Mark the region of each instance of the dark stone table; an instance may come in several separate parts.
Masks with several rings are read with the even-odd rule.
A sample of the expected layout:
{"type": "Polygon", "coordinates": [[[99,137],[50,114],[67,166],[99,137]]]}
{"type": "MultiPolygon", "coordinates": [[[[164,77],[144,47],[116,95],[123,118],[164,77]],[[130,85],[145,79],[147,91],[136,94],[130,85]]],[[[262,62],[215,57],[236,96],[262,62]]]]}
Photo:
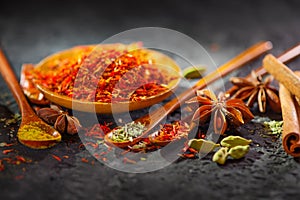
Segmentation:
{"type": "MultiPolygon", "coordinates": [[[[261,40],[271,40],[274,46],[271,52],[276,55],[298,43],[300,32],[299,24],[300,16],[300,4],[297,0],[283,1],[265,1],[261,0],[243,1],[196,1],[186,2],[174,0],[166,1],[125,1],[121,2],[111,1],[64,1],[0,1],[0,42],[18,77],[22,63],[37,63],[46,56],[57,51],[81,44],[96,44],[113,35],[126,30],[139,27],[164,27],[184,33],[199,42],[209,53],[217,65],[224,63],[244,49],[261,40]]],[[[262,137],[264,130],[262,124],[251,122],[238,130],[242,136],[251,138],[254,142],[246,158],[236,161],[230,161],[223,167],[211,161],[211,155],[201,159],[188,159],[178,161],[158,171],[138,174],[121,172],[110,168],[94,159],[87,150],[78,148],[80,141],[78,137],[65,136],[60,144],[53,148],[45,150],[31,150],[19,144],[12,146],[14,151],[6,155],[1,152],[9,147],[0,147],[0,159],[21,155],[32,162],[16,164],[5,164],[5,169],[0,172],[0,199],[7,199],[196,199],[298,199],[300,194],[300,161],[289,156],[282,149],[280,138],[262,137]],[[53,154],[64,158],[61,162],[54,159],[53,154]],[[88,163],[82,162],[82,158],[86,158],[88,163]]],[[[0,102],[0,118],[10,118],[15,113],[19,113],[18,108],[2,78],[0,78],[1,97],[0,102]]],[[[0,142],[14,143],[18,122],[5,126],[5,121],[0,121],[0,142]]],[[[262,63],[260,59],[235,73],[243,76],[262,63]]],[[[280,121],[280,115],[268,112],[263,115],[280,121]]],[[[299,69],[299,59],[289,64],[295,69],[299,69]]]]}

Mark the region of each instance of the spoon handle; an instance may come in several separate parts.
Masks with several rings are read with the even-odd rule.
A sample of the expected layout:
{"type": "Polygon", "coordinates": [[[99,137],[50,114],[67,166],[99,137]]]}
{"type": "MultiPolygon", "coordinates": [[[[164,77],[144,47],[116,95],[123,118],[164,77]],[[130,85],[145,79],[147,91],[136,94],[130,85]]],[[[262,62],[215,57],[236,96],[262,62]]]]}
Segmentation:
{"type": "Polygon", "coordinates": [[[225,76],[232,71],[237,69],[266,52],[272,48],[272,43],[268,41],[263,41],[265,42],[260,42],[256,44],[249,48],[220,67],[215,71],[214,71],[198,81],[193,87],[187,90],[158,109],[151,112],[143,117],[138,119],[138,121],[144,121],[148,122],[148,129],[149,131],[154,127],[159,124],[161,120],[162,120],[169,114],[175,110],[189,98],[195,95],[196,90],[202,89],[213,82],[225,76]]]}
{"type": "MultiPolygon", "coordinates": [[[[295,58],[300,55],[300,44],[297,44],[297,45],[287,50],[277,57],[277,59],[283,63],[287,63],[291,61],[295,58]]],[[[266,74],[267,72],[263,66],[261,66],[255,70],[256,74],[262,76],[266,74]]],[[[251,76],[251,74],[250,74],[245,78],[250,78],[251,76]]]]}
{"type": "Polygon", "coordinates": [[[2,76],[7,84],[10,90],[14,96],[19,106],[20,110],[23,116],[24,113],[33,112],[23,92],[11,67],[4,53],[0,47],[0,72],[2,76]]]}

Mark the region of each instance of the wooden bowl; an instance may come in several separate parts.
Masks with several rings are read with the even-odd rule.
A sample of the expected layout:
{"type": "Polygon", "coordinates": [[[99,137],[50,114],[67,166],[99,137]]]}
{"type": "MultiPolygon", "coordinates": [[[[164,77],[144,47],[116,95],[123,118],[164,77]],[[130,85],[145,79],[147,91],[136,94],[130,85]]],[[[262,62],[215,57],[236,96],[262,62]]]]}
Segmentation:
{"type": "MultiPolygon", "coordinates": [[[[113,103],[95,102],[79,100],[74,99],[67,96],[58,94],[53,92],[39,84],[37,84],[38,89],[42,91],[47,99],[54,103],[70,109],[87,112],[93,112],[106,114],[117,113],[125,112],[145,108],[160,102],[171,95],[173,90],[178,86],[180,79],[180,67],[169,57],[157,51],[147,49],[143,49],[148,53],[149,57],[154,60],[157,65],[154,65],[165,74],[174,78],[165,86],[169,89],[154,96],[153,96],[137,101],[124,101],[113,103]]],[[[92,49],[96,47],[99,48],[99,46],[92,45],[88,46],[80,46],[65,50],[54,54],[47,57],[40,62],[36,65],[36,69],[43,71],[47,71],[51,70],[49,65],[55,60],[62,59],[74,56],[78,56],[81,51],[92,51],[92,49]]]]}

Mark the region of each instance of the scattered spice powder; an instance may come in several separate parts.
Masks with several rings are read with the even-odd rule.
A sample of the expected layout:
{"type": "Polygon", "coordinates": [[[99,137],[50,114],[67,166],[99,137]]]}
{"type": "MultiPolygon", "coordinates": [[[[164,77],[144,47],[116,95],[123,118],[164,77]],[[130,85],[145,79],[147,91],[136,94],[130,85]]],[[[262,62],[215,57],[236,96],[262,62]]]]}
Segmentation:
{"type": "Polygon", "coordinates": [[[12,125],[10,124],[14,124],[18,123],[21,119],[21,115],[17,113],[18,114],[11,115],[10,118],[7,118],[3,117],[5,118],[0,118],[0,123],[3,122],[4,122],[4,126],[2,127],[6,127],[12,125]]]}
{"type": "Polygon", "coordinates": [[[22,156],[18,155],[12,156],[10,154],[10,157],[5,157],[1,159],[0,160],[0,172],[5,170],[5,164],[3,163],[15,165],[19,165],[23,163],[30,163],[33,161],[31,160],[26,159],[22,156]]]}

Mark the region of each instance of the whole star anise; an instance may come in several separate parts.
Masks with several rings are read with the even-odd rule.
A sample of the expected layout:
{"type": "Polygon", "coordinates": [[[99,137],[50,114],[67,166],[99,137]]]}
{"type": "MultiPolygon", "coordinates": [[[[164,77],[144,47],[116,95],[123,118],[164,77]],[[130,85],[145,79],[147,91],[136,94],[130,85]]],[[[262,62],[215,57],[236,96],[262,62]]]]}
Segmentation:
{"type": "Polygon", "coordinates": [[[251,72],[252,76],[251,80],[247,80],[246,78],[232,77],[230,80],[234,85],[238,87],[238,89],[232,96],[232,98],[237,98],[241,99],[246,102],[246,106],[252,107],[255,102],[257,101],[260,113],[261,112],[265,112],[267,104],[269,105],[272,110],[276,112],[280,112],[281,110],[280,100],[279,98],[277,89],[273,87],[270,85],[273,80],[273,76],[268,76],[264,79],[260,76],[259,76],[253,71],[251,72]]]}
{"type": "Polygon", "coordinates": [[[238,99],[230,99],[223,93],[219,93],[218,97],[210,90],[205,89],[197,92],[197,96],[185,102],[191,106],[199,105],[194,114],[192,120],[199,120],[200,125],[208,122],[212,117],[214,126],[214,132],[218,134],[224,134],[228,127],[232,126],[233,127],[237,127],[249,121],[254,118],[252,113],[242,100],[238,99]]]}
{"type": "Polygon", "coordinates": [[[49,108],[42,108],[37,111],[38,116],[40,117],[46,122],[51,125],[54,125],[54,128],[61,133],[76,134],[81,127],[81,125],[79,121],[76,117],[72,116],[69,115],[67,111],[64,111],[59,107],[55,105],[51,105],[51,107],[49,108]]]}

